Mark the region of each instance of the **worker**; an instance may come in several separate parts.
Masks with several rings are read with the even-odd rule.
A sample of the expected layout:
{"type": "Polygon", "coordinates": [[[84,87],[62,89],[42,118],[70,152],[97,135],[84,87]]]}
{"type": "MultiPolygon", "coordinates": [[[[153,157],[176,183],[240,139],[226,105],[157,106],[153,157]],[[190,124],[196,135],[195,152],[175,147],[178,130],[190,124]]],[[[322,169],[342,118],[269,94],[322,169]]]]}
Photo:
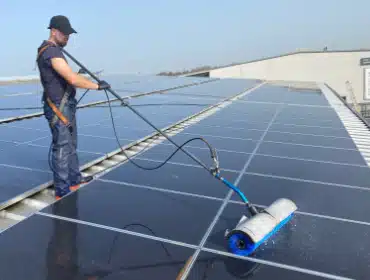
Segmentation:
{"type": "Polygon", "coordinates": [[[43,96],[42,98],[45,117],[48,121],[52,136],[52,154],[51,165],[53,173],[55,192],[55,196],[57,200],[71,192],[77,189],[80,185],[90,181],[94,178],[90,176],[83,177],[79,169],[79,162],[77,152],[77,131],[75,114],[77,105],[76,97],[76,88],[96,90],[102,90],[109,89],[110,85],[104,81],[95,83],[73,71],[66,60],[62,50],[67,45],[70,35],[77,32],[73,29],[68,18],[62,15],[58,15],[51,18],[48,28],[50,32],[48,40],[44,40],[38,49],[37,58],[37,63],[40,74],[40,78],[43,88],[43,96]]]}

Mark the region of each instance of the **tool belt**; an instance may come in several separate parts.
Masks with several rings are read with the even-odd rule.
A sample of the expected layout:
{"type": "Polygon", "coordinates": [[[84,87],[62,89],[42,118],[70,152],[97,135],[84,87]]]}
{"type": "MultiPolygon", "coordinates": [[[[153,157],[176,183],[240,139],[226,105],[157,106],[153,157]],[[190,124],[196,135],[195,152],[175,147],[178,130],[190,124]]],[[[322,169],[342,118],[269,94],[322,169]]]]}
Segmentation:
{"type": "MultiPolygon", "coordinates": [[[[62,122],[62,123],[68,127],[71,133],[72,133],[72,128],[70,123],[68,119],[64,116],[62,112],[63,112],[65,105],[69,98],[70,94],[67,89],[61,101],[59,108],[53,103],[49,97],[45,97],[48,104],[55,114],[51,122],[51,126],[54,127],[58,119],[59,118],[62,122]]],[[[51,44],[48,44],[39,50],[36,61],[38,60],[40,56],[51,44]]]]}

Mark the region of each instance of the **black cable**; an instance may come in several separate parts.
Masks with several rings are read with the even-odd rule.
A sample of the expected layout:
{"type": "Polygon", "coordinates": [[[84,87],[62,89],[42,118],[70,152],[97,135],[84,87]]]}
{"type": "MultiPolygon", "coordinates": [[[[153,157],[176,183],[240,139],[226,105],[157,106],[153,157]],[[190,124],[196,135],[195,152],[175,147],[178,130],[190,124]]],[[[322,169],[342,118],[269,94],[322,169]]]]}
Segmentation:
{"type": "Polygon", "coordinates": [[[127,155],[121,146],[120,143],[116,130],[114,119],[111,106],[110,100],[108,94],[106,90],[104,90],[108,101],[110,112],[111,120],[113,128],[113,129],[117,143],[121,150],[130,162],[136,166],[137,167],[144,170],[154,170],[158,169],[167,163],[180,149],[187,144],[192,141],[199,140],[203,141],[208,147],[209,148],[211,153],[211,157],[214,158],[216,153],[215,152],[215,151],[211,146],[204,138],[200,137],[191,138],[181,145],[177,147],[177,149],[165,160],[157,166],[153,167],[145,167],[138,164],[127,155]]]}
{"type": "MultiPolygon", "coordinates": [[[[99,279],[102,279],[110,276],[115,273],[118,273],[124,270],[130,269],[129,267],[122,266],[118,267],[115,269],[110,269],[114,267],[111,264],[112,257],[116,242],[117,242],[118,237],[122,236],[122,234],[117,232],[114,237],[113,241],[108,254],[108,264],[111,268],[99,269],[94,271],[88,274],[85,274],[85,276],[95,277],[99,277],[99,279]]],[[[166,245],[163,241],[159,241],[160,244],[170,262],[167,264],[178,264],[180,267],[182,264],[182,262],[177,263],[175,262],[173,257],[170,252],[166,247],[166,245]]],[[[143,224],[139,223],[132,223],[126,225],[122,228],[123,230],[129,227],[136,226],[142,227],[148,230],[153,236],[158,237],[156,233],[149,227],[143,224]]],[[[135,268],[136,267],[130,268],[135,270],[135,268]]]]}
{"type": "Polygon", "coordinates": [[[83,98],[85,96],[89,90],[90,89],[87,89],[80,98],[77,102],[76,106],[77,108],[77,106],[83,98]]]}
{"type": "MultiPolygon", "coordinates": [[[[122,228],[123,230],[129,227],[133,226],[137,226],[142,227],[146,229],[154,235],[152,236],[158,237],[154,231],[150,228],[149,227],[139,223],[131,223],[133,224],[129,224],[122,228]]],[[[119,236],[122,236],[122,234],[117,232],[113,240],[112,245],[110,249],[108,263],[110,265],[113,253],[113,251],[115,246],[114,246],[119,236]]],[[[161,246],[169,259],[173,259],[172,256],[167,248],[165,247],[164,242],[162,242],[160,241],[161,246]]]]}
{"type": "MultiPolygon", "coordinates": [[[[117,133],[114,119],[112,109],[111,101],[108,95],[107,90],[104,91],[106,95],[109,107],[110,116],[114,133],[115,134],[115,138],[119,147],[122,152],[132,164],[141,169],[146,170],[155,170],[160,168],[166,164],[180,149],[192,141],[199,140],[203,142],[207,145],[209,149],[211,154],[211,158],[217,160],[217,156],[216,152],[208,142],[204,138],[200,137],[195,137],[188,140],[181,145],[177,147],[175,151],[171,154],[170,154],[168,158],[158,165],[153,167],[146,167],[139,164],[134,161],[130,156],[126,154],[120,143],[119,138],[117,133]]],[[[53,144],[52,140],[49,150],[49,164],[50,168],[57,177],[58,175],[53,166],[51,158],[53,144]]],[[[148,142],[140,152],[143,153],[149,146],[155,140],[161,136],[159,134],[157,137],[153,137],[152,141],[148,142]]],[[[78,101],[76,107],[79,103],[87,93],[89,89],[84,92],[84,93],[78,101]]],[[[72,119],[71,123],[73,122],[76,114],[75,114],[73,119],[72,119]]],[[[60,176],[59,179],[64,180],[60,176]]]]}

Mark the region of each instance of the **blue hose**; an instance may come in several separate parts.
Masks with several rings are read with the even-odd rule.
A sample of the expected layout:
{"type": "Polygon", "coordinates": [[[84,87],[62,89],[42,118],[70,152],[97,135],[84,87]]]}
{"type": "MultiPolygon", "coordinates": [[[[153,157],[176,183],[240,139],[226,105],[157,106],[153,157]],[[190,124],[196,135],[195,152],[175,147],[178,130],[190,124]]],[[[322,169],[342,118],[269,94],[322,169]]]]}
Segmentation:
{"type": "Polygon", "coordinates": [[[214,175],[230,188],[236,192],[242,200],[244,203],[248,204],[249,202],[246,197],[241,191],[241,190],[225,179],[218,174],[214,175]]]}

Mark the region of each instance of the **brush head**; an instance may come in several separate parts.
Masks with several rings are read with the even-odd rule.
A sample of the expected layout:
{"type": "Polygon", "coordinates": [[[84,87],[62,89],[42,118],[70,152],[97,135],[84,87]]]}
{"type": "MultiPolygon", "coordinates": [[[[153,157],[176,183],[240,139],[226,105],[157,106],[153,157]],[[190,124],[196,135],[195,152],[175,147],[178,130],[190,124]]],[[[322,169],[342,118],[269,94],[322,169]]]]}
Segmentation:
{"type": "Polygon", "coordinates": [[[277,200],[267,208],[266,208],[261,212],[249,218],[245,216],[242,217],[235,229],[231,230],[227,235],[229,251],[239,255],[249,255],[266,240],[276,232],[289,221],[297,207],[293,201],[283,198],[277,200]]]}

